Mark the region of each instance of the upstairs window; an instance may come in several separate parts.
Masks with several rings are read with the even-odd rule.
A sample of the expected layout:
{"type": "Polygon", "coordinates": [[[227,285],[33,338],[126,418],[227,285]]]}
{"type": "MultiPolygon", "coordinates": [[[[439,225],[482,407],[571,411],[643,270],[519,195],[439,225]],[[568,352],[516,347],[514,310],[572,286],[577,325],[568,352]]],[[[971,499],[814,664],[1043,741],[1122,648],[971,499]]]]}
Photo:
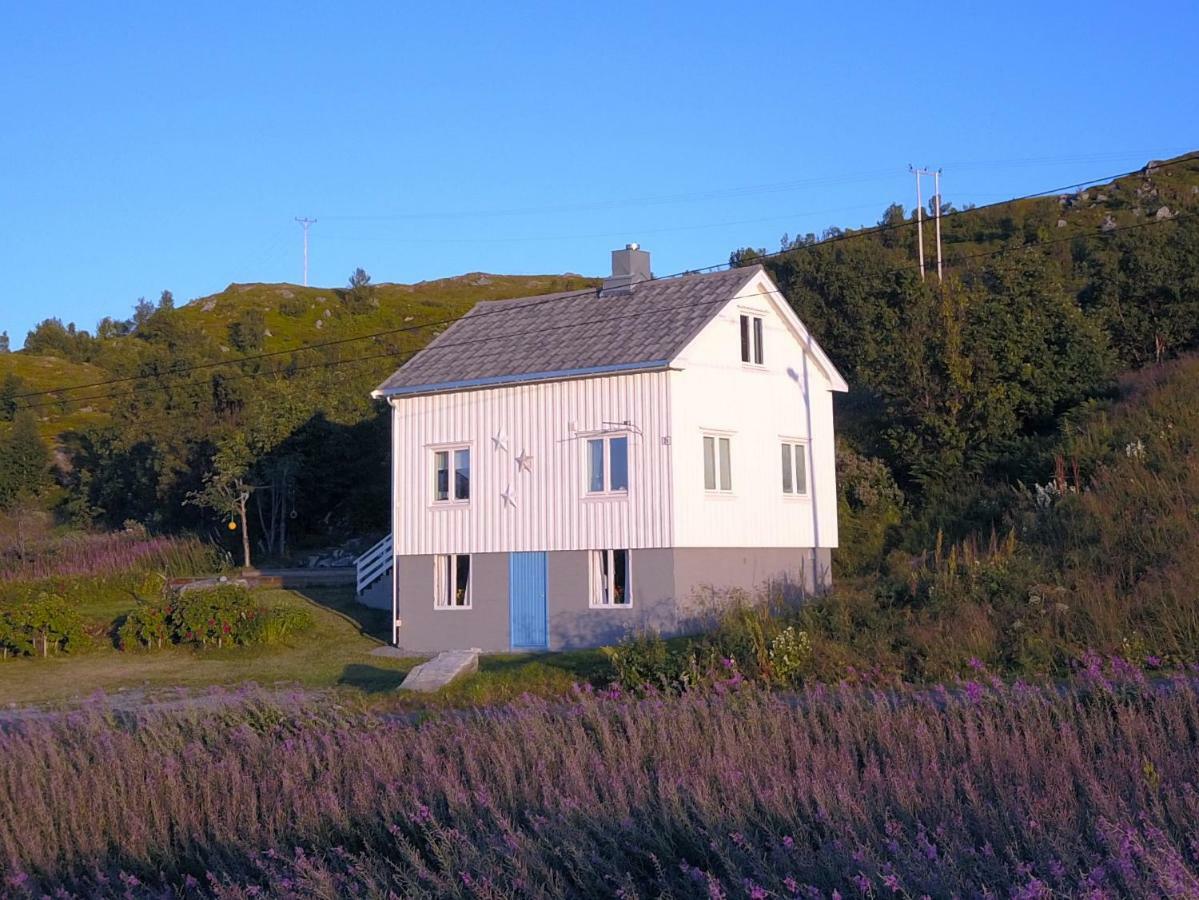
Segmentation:
{"type": "Polygon", "coordinates": [[[587,440],[587,458],[588,478],[587,489],[589,493],[625,493],[628,489],[628,436],[617,436],[591,439],[587,440]]]}
{"type": "Polygon", "coordinates": [[[704,486],[706,491],[717,492],[731,492],[731,440],[728,436],[710,435],[703,435],[704,486]]]}
{"type": "Polygon", "coordinates": [[[740,314],[740,332],[741,358],[743,362],[761,366],[764,362],[763,339],[763,317],[749,314],[740,314]]]}
{"type": "Polygon", "coordinates": [[[434,608],[445,609],[469,609],[471,605],[470,575],[471,569],[471,556],[466,554],[435,555],[434,586],[434,608]]]}
{"type": "Polygon", "coordinates": [[[805,443],[789,441],[781,443],[781,459],[782,489],[784,494],[804,496],[808,493],[807,447],[805,443]]]}
{"type": "Polygon", "coordinates": [[[629,569],[629,552],[626,548],[591,551],[591,589],[590,606],[597,608],[627,607],[631,605],[631,599],[629,569]]]}
{"type": "Polygon", "coordinates": [[[468,447],[440,449],[434,452],[434,502],[468,501],[470,497],[470,451],[468,447]]]}

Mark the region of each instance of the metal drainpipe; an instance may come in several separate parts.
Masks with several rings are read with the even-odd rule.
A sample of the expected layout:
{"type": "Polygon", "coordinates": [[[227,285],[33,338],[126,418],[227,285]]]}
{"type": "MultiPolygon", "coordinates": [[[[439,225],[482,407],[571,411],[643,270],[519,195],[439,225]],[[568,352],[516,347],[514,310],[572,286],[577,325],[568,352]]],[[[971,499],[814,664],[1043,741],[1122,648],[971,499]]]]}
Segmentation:
{"type": "Polygon", "coordinates": [[[391,458],[390,462],[391,476],[391,548],[392,588],[392,630],[393,634],[392,645],[398,647],[400,625],[398,600],[399,580],[397,551],[398,545],[399,512],[398,503],[399,498],[398,489],[398,449],[399,415],[395,398],[388,398],[391,416],[390,429],[391,458]]]}

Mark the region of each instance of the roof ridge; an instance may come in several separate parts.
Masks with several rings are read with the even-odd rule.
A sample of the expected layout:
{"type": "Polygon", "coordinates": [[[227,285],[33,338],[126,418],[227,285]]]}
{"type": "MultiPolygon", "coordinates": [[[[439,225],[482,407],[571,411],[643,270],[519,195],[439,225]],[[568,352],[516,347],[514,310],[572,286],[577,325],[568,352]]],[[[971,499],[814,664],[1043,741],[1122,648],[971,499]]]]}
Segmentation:
{"type": "Polygon", "coordinates": [[[478,302],[383,383],[375,394],[429,392],[441,386],[515,383],[537,373],[614,372],[671,359],[763,268],[757,265],[706,273],[694,273],[639,282],[625,289],[605,293],[595,288],[478,302]]]}
{"type": "MultiPolygon", "coordinates": [[[[714,272],[685,272],[659,277],[652,277],[646,281],[636,282],[620,290],[623,295],[634,291],[640,287],[677,282],[691,279],[710,278],[717,276],[726,276],[738,273],[751,273],[755,270],[764,271],[764,267],[759,262],[752,265],[736,267],[714,272]]],[[[469,316],[479,307],[539,301],[561,300],[593,294],[603,296],[602,286],[598,285],[571,291],[551,292],[544,294],[528,295],[520,297],[479,300],[465,315],[469,316]]]]}

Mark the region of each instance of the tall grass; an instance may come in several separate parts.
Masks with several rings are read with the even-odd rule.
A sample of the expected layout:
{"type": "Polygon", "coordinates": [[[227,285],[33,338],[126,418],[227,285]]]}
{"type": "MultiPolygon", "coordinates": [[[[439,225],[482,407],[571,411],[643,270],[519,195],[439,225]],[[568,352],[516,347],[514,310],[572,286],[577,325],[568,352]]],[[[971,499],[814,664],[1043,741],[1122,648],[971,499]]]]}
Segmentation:
{"type": "Polygon", "coordinates": [[[114,719],[95,710],[11,726],[0,737],[0,869],[12,896],[69,895],[277,897],[387,896],[1032,897],[1199,897],[1199,691],[1190,679],[1115,687],[1097,671],[1093,684],[1068,689],[970,682],[957,691],[870,692],[845,686],[774,695],[727,683],[710,692],[635,698],[581,693],[566,705],[535,703],[417,723],[345,712],[300,698],[281,703],[252,697],[220,711],[114,719]]]}
{"type": "Polygon", "coordinates": [[[0,548],[0,581],[30,581],[53,577],[104,577],[144,571],[159,571],[171,577],[196,574],[207,574],[224,568],[227,563],[219,550],[193,537],[150,536],[139,529],[105,533],[78,533],[61,536],[44,536],[20,546],[13,544],[0,548]]]}

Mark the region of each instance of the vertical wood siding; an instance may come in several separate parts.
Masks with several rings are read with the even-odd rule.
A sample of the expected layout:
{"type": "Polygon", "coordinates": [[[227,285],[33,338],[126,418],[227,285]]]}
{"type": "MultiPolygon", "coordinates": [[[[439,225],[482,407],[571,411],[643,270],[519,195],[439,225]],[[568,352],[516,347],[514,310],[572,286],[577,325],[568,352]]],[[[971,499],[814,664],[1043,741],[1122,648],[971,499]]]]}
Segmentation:
{"type": "Polygon", "coordinates": [[[669,464],[670,407],[667,372],[652,372],[397,399],[393,411],[393,439],[396,486],[395,546],[397,554],[666,547],[672,546],[672,500],[669,464]],[[622,432],[622,426],[603,423],[629,421],[629,491],[625,497],[593,497],[586,494],[586,439],[596,431],[622,432]],[[465,443],[471,447],[471,497],[468,504],[443,506],[433,503],[433,447],[465,443]],[[521,471],[515,460],[523,451],[533,456],[532,472],[521,471]],[[497,449],[491,439],[502,432],[507,448],[497,449]],[[516,507],[506,505],[500,494],[509,489],[516,507]]]}

